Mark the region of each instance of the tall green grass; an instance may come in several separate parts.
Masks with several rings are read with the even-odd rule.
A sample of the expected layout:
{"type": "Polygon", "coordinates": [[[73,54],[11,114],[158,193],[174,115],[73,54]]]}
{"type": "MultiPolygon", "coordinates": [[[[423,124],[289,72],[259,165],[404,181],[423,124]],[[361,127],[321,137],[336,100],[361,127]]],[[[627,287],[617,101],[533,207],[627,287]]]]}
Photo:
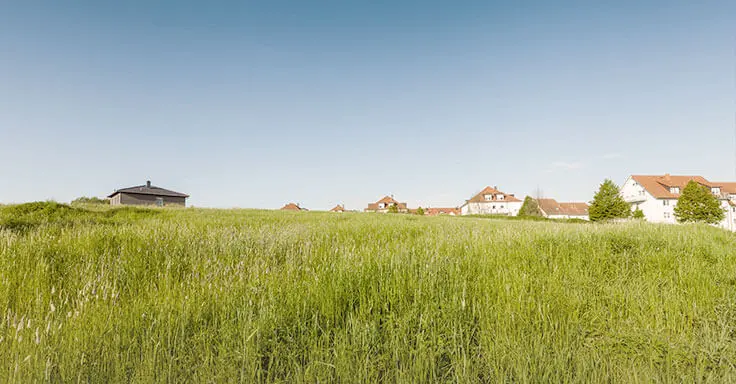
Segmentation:
{"type": "Polygon", "coordinates": [[[397,215],[301,213],[236,210],[87,210],[43,207],[2,207],[0,211],[0,382],[68,381],[115,382],[560,382],[719,382],[736,380],[736,235],[706,226],[659,226],[648,224],[600,225],[397,215]]]}

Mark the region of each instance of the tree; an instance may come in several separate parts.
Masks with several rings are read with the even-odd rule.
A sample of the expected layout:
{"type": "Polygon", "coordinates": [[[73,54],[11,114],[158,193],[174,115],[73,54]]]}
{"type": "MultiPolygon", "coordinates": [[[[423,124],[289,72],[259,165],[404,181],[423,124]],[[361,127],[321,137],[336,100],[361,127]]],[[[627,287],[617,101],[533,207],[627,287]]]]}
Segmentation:
{"type": "Polygon", "coordinates": [[[640,220],[645,220],[645,216],[643,212],[640,208],[637,207],[634,211],[632,215],[632,218],[640,220]]]}
{"type": "Polygon", "coordinates": [[[422,215],[422,217],[425,213],[424,209],[422,207],[418,207],[416,211],[415,210],[416,215],[422,215]]]}
{"type": "Polygon", "coordinates": [[[591,221],[604,221],[622,218],[628,218],[631,213],[629,205],[620,194],[618,186],[610,179],[606,179],[600,186],[589,208],[589,217],[591,221]]]}
{"type": "Polygon", "coordinates": [[[543,217],[543,213],[539,207],[538,201],[530,196],[526,196],[523,203],[521,208],[517,215],[521,217],[543,217]]]}
{"type": "Polygon", "coordinates": [[[388,213],[399,213],[398,208],[396,204],[390,204],[388,208],[388,213]]]}
{"type": "Polygon", "coordinates": [[[682,223],[691,222],[702,222],[710,224],[716,224],[722,221],[725,217],[725,213],[716,196],[712,194],[708,187],[703,186],[692,180],[691,180],[683,190],[674,209],[674,213],[677,221],[682,223]]]}

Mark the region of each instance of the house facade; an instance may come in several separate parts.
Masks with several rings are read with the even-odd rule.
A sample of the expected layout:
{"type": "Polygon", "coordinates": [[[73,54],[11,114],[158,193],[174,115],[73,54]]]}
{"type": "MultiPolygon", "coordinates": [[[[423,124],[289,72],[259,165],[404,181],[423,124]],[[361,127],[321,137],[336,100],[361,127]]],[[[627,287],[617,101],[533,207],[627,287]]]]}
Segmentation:
{"type": "Polygon", "coordinates": [[[397,213],[408,213],[407,203],[403,203],[399,202],[392,197],[394,196],[386,196],[374,203],[369,203],[367,207],[363,211],[367,212],[386,213],[390,211],[391,207],[396,207],[397,213]]]}
{"type": "Polygon", "coordinates": [[[147,181],[145,185],[136,186],[117,190],[108,196],[111,206],[126,205],[159,206],[159,207],[168,206],[186,206],[186,200],[190,195],[169,190],[151,185],[151,181],[147,181]]]}
{"type": "Polygon", "coordinates": [[[553,219],[576,219],[589,220],[588,210],[590,206],[584,202],[558,202],[554,199],[546,198],[541,198],[536,200],[539,207],[545,217],[553,219]]]}
{"type": "Polygon", "coordinates": [[[513,194],[509,194],[499,191],[497,187],[489,187],[485,188],[480,192],[464,203],[460,208],[461,215],[480,215],[482,214],[516,216],[522,205],[522,201],[516,198],[513,194]]]}
{"type": "Polygon", "coordinates": [[[674,211],[677,201],[685,187],[691,180],[707,188],[718,198],[725,213],[725,219],[717,226],[736,232],[736,182],[711,182],[701,176],[663,174],[665,175],[630,175],[621,188],[621,195],[631,206],[632,211],[639,209],[643,212],[647,221],[655,223],[666,223],[673,224],[677,223],[674,211]]]}

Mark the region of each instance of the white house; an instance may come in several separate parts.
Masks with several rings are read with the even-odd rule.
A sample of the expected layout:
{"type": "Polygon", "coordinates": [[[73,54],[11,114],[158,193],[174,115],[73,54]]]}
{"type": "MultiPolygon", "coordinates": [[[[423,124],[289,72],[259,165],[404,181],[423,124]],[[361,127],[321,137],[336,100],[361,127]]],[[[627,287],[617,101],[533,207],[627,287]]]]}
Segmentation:
{"type": "Polygon", "coordinates": [[[518,199],[512,194],[507,194],[500,191],[495,187],[487,187],[467,201],[460,207],[461,215],[490,214],[516,216],[521,208],[522,201],[518,199]]]}
{"type": "Polygon", "coordinates": [[[657,223],[677,223],[674,213],[674,208],[683,189],[692,180],[703,186],[708,187],[719,200],[726,214],[724,219],[718,226],[736,232],[736,182],[711,182],[700,176],[666,175],[630,175],[623,185],[620,192],[625,201],[631,204],[631,210],[641,209],[647,221],[657,223]]]}
{"type": "Polygon", "coordinates": [[[554,199],[545,198],[541,198],[537,200],[540,209],[545,217],[555,219],[576,219],[589,220],[588,211],[589,207],[587,203],[583,202],[558,202],[554,199]]]}

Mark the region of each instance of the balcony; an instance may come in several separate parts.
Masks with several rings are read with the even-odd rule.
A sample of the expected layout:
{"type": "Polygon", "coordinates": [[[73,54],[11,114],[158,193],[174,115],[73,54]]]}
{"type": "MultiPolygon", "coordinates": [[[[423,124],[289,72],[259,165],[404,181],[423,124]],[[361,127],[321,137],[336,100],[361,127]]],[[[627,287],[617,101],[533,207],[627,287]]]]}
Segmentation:
{"type": "Polygon", "coordinates": [[[646,200],[646,196],[644,193],[638,194],[631,194],[623,195],[623,198],[626,202],[631,203],[635,203],[642,202],[646,200]]]}

